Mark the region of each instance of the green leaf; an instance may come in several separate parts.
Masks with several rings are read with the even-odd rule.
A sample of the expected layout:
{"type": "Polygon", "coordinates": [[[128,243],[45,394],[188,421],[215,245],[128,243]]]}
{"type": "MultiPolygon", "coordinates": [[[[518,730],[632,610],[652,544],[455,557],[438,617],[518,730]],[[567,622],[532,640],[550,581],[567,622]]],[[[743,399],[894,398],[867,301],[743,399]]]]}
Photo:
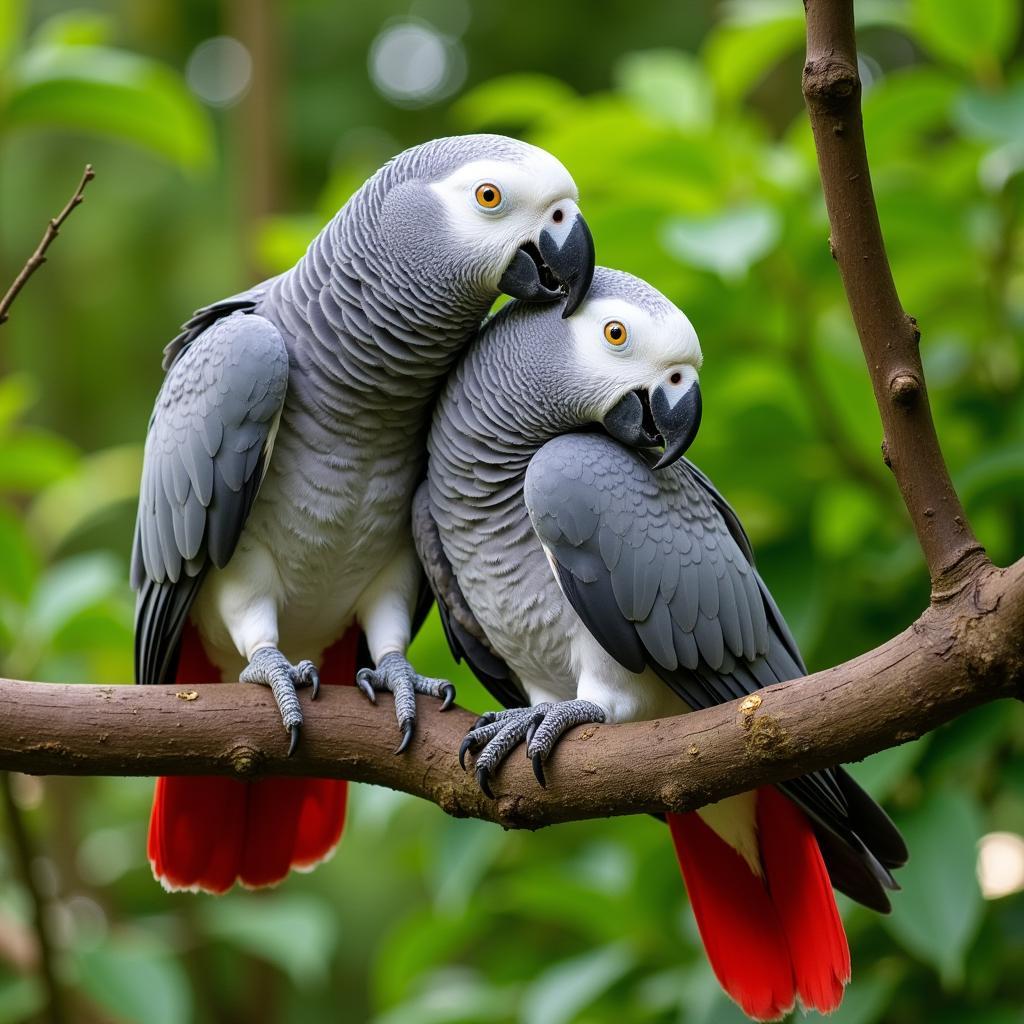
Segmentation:
{"type": "Polygon", "coordinates": [[[22,0],[0,0],[0,67],[2,67],[8,54],[13,51],[15,45],[20,37],[24,18],[24,5],[22,0]]]}
{"type": "Polygon", "coordinates": [[[873,532],[881,512],[876,499],[861,486],[843,481],[827,483],[817,494],[813,510],[812,526],[815,545],[822,552],[833,559],[850,554],[860,547],[873,532]]]}
{"type": "Polygon", "coordinates": [[[1020,22],[1020,0],[913,0],[912,23],[920,42],[936,56],[976,71],[985,71],[1010,52],[1016,40],[1020,22]]]}
{"type": "Polygon", "coordinates": [[[203,921],[209,934],[253,954],[278,967],[290,977],[296,985],[323,984],[327,977],[329,964],[338,940],[338,923],[330,908],[321,901],[309,896],[274,893],[260,898],[243,894],[236,898],[204,904],[203,921]]]}
{"type": "Polygon", "coordinates": [[[731,209],[717,216],[706,218],[693,218],[673,217],[667,223],[662,236],[666,249],[680,261],[712,271],[727,279],[735,279],[744,276],[752,265],[766,255],[774,247],[780,236],[781,228],[779,216],[770,206],[752,204],[731,209]]]}
{"type": "Polygon", "coordinates": [[[718,26],[709,36],[703,51],[703,60],[719,97],[730,103],[735,103],[762,80],[769,71],[786,56],[801,47],[804,37],[804,23],[802,15],[789,4],[790,15],[761,22],[718,26]]]}
{"type": "Polygon", "coordinates": [[[82,9],[75,9],[55,15],[43,22],[33,35],[32,46],[79,46],[84,45],[97,46],[109,43],[115,35],[115,23],[112,17],[101,12],[82,9]]]}
{"type": "Polygon", "coordinates": [[[210,120],[176,73],[159,63],[120,50],[96,46],[45,46],[32,50],[14,66],[5,106],[0,111],[0,119],[6,127],[42,126],[81,129],[106,135],[143,146],[189,169],[201,168],[211,163],[213,148],[210,120]]]}
{"type": "Polygon", "coordinates": [[[0,439],[0,490],[32,493],[61,479],[74,470],[78,459],[78,454],[72,445],[61,437],[42,430],[25,428],[0,439]]]}
{"type": "Polygon", "coordinates": [[[525,128],[562,114],[577,102],[577,95],[569,86],[557,79],[546,75],[531,73],[520,73],[502,76],[491,80],[467,92],[453,105],[451,113],[454,120],[463,130],[476,131],[501,127],[525,128]]]}
{"type": "Polygon", "coordinates": [[[845,766],[857,782],[862,786],[877,800],[884,800],[901,781],[905,778],[927,750],[931,737],[926,735],[917,740],[902,744],[879,752],[858,763],[849,764],[845,766]]]}
{"type": "Polygon", "coordinates": [[[18,1024],[22,1022],[39,1019],[45,1003],[45,994],[38,976],[5,977],[0,983],[0,1024],[18,1024]]]}
{"type": "Polygon", "coordinates": [[[619,89],[633,100],[646,113],[684,128],[697,128],[705,126],[711,122],[713,104],[710,85],[697,61],[690,55],[676,50],[662,49],[627,54],[616,64],[615,77],[619,89]]]}
{"type": "Polygon", "coordinates": [[[29,599],[40,569],[39,560],[18,518],[7,508],[0,504],[0,571],[0,595],[6,595],[23,604],[29,599]]]}
{"type": "Polygon", "coordinates": [[[1024,136],[1024,80],[1003,91],[990,91],[978,89],[966,89],[955,104],[954,113],[958,125],[964,133],[974,137],[996,142],[1019,143],[1024,136]]]}
{"type": "Polygon", "coordinates": [[[192,1019],[192,998],[188,978],[180,962],[149,939],[137,935],[130,943],[123,938],[91,950],[79,952],[77,959],[79,985],[100,1005],[107,1009],[118,1021],[130,1021],[134,1024],[175,1024],[192,1019]]]}
{"type": "Polygon", "coordinates": [[[977,842],[983,832],[980,814],[975,801],[960,790],[946,789],[933,792],[912,814],[900,817],[898,821],[911,852],[911,865],[898,876],[903,890],[893,895],[893,912],[883,922],[906,949],[934,967],[947,985],[958,985],[963,981],[964,956],[981,920],[983,904],[976,876],[977,842]]]}
{"type": "Polygon", "coordinates": [[[525,993],[521,1010],[523,1024],[568,1024],[585,1008],[596,1000],[626,975],[634,967],[635,955],[623,944],[615,944],[586,953],[582,956],[561,961],[541,974],[525,993]]]}

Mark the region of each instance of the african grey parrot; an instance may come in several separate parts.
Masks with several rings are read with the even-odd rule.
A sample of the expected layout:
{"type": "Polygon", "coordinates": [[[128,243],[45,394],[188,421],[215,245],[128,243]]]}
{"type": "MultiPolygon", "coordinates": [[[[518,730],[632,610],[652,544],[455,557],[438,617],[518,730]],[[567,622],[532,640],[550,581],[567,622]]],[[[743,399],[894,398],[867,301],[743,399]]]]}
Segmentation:
{"type": "MultiPolygon", "coordinates": [[[[499,763],[523,741],[542,785],[543,763],[564,731],[576,724],[650,719],[722,703],[805,673],[797,645],[755,566],[749,542],[733,510],[699,470],[681,457],[696,433],[701,417],[699,340],[687,318],[653,288],[625,274],[599,268],[587,299],[567,321],[556,310],[513,303],[487,323],[444,389],[430,433],[428,475],[414,499],[414,534],[453,650],[508,709],[483,715],[464,742],[459,757],[474,749],[477,780],[488,795],[499,763]]],[[[802,777],[778,787],[742,794],[689,814],[667,816],[708,958],[726,991],[755,1019],[775,1019],[799,1001],[824,1013],[838,1006],[849,974],[849,954],[831,885],[878,911],[887,911],[892,869],[906,861],[904,841],[884,813],[841,768],[802,777]]]]}
{"type": "MultiPolygon", "coordinates": [[[[404,652],[430,601],[410,536],[410,502],[424,471],[426,431],[432,402],[446,374],[501,290],[530,302],[566,297],[566,314],[580,302],[593,276],[593,246],[570,175],[550,153],[507,137],[480,135],[436,140],[401,153],[367,181],[315,239],[296,267],[248,291],[199,310],[165,351],[166,376],[148,428],[132,563],[132,582],[137,591],[136,672],[139,683],[239,680],[270,686],[294,748],[302,718],[295,688],[327,682],[353,683],[358,661],[365,690],[393,692],[404,749],[413,730],[416,692],[453,700],[451,684],[415,675],[404,652]]],[[[159,779],[148,841],[154,873],[168,887],[224,892],[237,879],[250,887],[279,881],[292,866],[311,867],[334,849],[344,823],[344,782],[272,779],[246,784],[228,779],[159,779]]]]}

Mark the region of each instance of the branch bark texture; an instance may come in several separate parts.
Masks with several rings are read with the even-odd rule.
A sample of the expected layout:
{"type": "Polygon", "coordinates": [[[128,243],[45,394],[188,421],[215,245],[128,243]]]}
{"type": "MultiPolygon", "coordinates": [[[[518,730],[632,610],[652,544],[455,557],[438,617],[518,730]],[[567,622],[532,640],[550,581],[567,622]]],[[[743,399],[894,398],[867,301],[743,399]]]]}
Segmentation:
{"type": "Polygon", "coordinates": [[[841,666],[763,690],[752,698],[684,716],[628,725],[583,727],[573,730],[557,748],[548,767],[549,788],[538,787],[526,757],[511,759],[494,783],[497,800],[488,800],[458,763],[457,749],[474,716],[457,707],[442,714],[433,703],[422,701],[415,739],[403,755],[393,755],[397,729],[390,704],[371,705],[354,687],[325,687],[306,723],[298,753],[287,758],[288,739],[266,689],[241,685],[209,685],[195,688],[42,684],[0,680],[0,767],[34,773],[137,775],[174,774],[265,775],[338,777],[382,785],[428,799],[455,816],[472,816],[526,829],[577,819],[647,812],[684,811],[754,787],[864,756],[916,737],[987,701],[1021,695],[1024,679],[1024,565],[1024,560],[1004,571],[990,567],[954,595],[933,604],[916,623],[883,646],[841,666]]]}
{"type": "Polygon", "coordinates": [[[933,423],[919,349],[920,332],[916,320],[903,311],[887,259],[871,183],[862,123],[853,0],[805,0],[807,27],[807,58],[803,74],[803,91],[811,123],[831,229],[831,244],[868,367],[884,430],[883,458],[893,471],[907,506],[936,591],[954,586],[985,562],[985,553],[972,532],[945,463],[933,423]]]}

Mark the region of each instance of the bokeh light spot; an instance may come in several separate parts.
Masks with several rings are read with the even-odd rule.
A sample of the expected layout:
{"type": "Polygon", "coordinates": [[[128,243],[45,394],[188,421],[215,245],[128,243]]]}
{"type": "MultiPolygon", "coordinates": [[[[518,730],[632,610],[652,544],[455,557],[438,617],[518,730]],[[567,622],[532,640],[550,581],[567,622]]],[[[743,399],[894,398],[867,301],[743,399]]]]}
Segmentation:
{"type": "Polygon", "coordinates": [[[465,78],[465,57],[461,46],[429,25],[418,21],[406,20],[391,23],[382,30],[371,46],[369,57],[369,69],[372,80],[379,91],[392,102],[404,106],[420,106],[434,102],[454,92],[465,78]]]}
{"type": "Polygon", "coordinates": [[[206,39],[194,49],[188,60],[186,68],[186,78],[190,88],[203,102],[216,107],[229,107],[241,100],[248,88],[252,78],[252,58],[247,48],[238,40],[229,36],[219,36],[206,39]]]}

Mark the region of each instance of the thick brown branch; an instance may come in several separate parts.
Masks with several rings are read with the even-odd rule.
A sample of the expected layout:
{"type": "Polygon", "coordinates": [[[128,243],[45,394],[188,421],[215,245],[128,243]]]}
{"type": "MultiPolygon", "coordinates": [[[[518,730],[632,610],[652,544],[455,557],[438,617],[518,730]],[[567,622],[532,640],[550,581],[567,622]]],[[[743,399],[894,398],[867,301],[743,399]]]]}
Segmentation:
{"type": "Polygon", "coordinates": [[[831,243],[868,366],[884,430],[883,457],[893,471],[911,517],[936,590],[941,591],[984,565],[984,552],[974,536],[949,476],[932,419],[919,350],[920,333],[915,320],[901,307],[887,258],[872,189],[863,131],[853,9],[853,0],[805,0],[807,27],[807,59],[803,76],[803,90],[813,132],[823,189],[831,227],[831,243]]]}
{"type": "Polygon", "coordinates": [[[85,167],[82,177],[76,190],[63,209],[56,217],[50,220],[40,242],[0,301],[0,325],[7,321],[10,308],[19,293],[32,275],[46,260],[46,251],[59,233],[60,229],[73,210],[83,201],[85,188],[95,175],[91,164],[85,167]]]}
{"type": "Polygon", "coordinates": [[[0,768],[45,774],[121,775],[182,774],[332,776],[387,786],[426,798],[451,814],[493,820],[509,827],[533,828],[564,821],[651,811],[686,810],[762,784],[864,756],[919,736],[978,705],[1002,697],[1019,696],[1024,686],[1024,563],[1003,570],[988,568],[955,595],[934,603],[915,624],[883,646],[841,666],[761,691],[756,697],[686,716],[628,725],[579,727],[557,748],[549,768],[549,789],[538,788],[526,757],[512,757],[495,782],[496,801],[487,800],[457,762],[456,750],[473,717],[459,708],[440,714],[433,703],[422,700],[416,737],[405,755],[393,756],[397,728],[389,703],[372,706],[354,688],[327,687],[307,720],[298,754],[287,759],[287,738],[270,694],[262,688],[230,685],[191,688],[63,685],[0,681],[0,768]]]}

